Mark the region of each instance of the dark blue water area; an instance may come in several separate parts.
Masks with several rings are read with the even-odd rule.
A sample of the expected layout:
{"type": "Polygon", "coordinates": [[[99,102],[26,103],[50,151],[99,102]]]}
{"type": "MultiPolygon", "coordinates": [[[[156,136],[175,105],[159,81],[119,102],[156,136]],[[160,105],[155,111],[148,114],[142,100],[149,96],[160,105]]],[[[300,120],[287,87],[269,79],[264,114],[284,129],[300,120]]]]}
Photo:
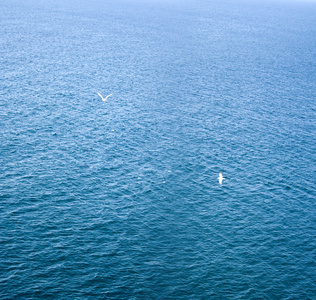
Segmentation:
{"type": "Polygon", "coordinates": [[[0,299],[316,299],[316,157],[315,153],[316,29],[316,3],[311,1],[246,1],[242,0],[186,1],[141,1],[3,0],[0,6],[0,299]],[[106,102],[96,94],[112,94],[106,102]],[[221,171],[225,178],[221,186],[217,178],[221,171]]]}

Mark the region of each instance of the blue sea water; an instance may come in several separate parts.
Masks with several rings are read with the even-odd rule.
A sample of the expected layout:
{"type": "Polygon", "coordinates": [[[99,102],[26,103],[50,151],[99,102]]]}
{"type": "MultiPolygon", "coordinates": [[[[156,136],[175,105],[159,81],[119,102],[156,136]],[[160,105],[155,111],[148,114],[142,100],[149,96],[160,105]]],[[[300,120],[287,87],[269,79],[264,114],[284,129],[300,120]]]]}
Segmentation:
{"type": "Polygon", "coordinates": [[[315,151],[316,31],[316,3],[311,1],[179,0],[148,1],[100,0],[85,1],[63,0],[2,0],[0,4],[0,290],[0,299],[316,299],[316,155],[315,151]],[[96,93],[113,94],[104,103],[96,93]],[[220,186],[217,179],[220,171],[226,179],[220,186]]]}

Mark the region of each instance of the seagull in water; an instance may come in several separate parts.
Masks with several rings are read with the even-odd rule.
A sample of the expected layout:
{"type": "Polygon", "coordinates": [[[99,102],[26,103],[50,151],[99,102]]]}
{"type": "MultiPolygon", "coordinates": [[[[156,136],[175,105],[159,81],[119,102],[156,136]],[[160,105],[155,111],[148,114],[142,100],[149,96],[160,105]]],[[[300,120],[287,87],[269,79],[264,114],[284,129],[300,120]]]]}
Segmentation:
{"type": "Polygon", "coordinates": [[[98,91],[97,94],[101,97],[103,101],[107,101],[107,98],[113,94],[111,94],[107,95],[109,96],[103,97],[98,91]]]}
{"type": "Polygon", "coordinates": [[[223,179],[225,179],[222,174],[220,171],[218,179],[220,184],[222,184],[223,179]]]}

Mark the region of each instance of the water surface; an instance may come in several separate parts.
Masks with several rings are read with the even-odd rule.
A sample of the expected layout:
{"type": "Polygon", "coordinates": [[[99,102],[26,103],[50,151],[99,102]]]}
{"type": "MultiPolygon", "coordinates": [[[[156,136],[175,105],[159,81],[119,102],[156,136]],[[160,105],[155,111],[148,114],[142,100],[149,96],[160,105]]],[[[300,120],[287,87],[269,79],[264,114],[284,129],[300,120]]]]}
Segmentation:
{"type": "Polygon", "coordinates": [[[0,3],[0,77],[0,234],[0,298],[6,299],[315,299],[316,290],[315,119],[316,61],[316,4],[311,2],[287,1],[272,2],[222,1],[150,1],[45,1],[35,0],[23,2],[17,0],[0,3]],[[97,91],[105,95],[113,93],[106,103],[97,95],[97,91]],[[220,171],[226,178],[220,186],[217,179],[220,171]]]}

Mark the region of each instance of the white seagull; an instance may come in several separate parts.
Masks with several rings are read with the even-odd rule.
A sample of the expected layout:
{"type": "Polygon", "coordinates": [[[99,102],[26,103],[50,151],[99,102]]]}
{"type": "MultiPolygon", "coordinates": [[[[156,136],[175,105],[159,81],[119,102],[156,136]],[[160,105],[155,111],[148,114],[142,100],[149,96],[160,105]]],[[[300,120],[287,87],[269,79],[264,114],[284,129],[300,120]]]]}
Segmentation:
{"type": "Polygon", "coordinates": [[[107,95],[109,96],[103,97],[98,91],[97,94],[101,97],[103,101],[107,101],[107,98],[113,94],[111,94],[107,95]]]}
{"type": "Polygon", "coordinates": [[[222,184],[223,179],[225,179],[222,174],[220,171],[218,179],[220,184],[222,184]]]}

